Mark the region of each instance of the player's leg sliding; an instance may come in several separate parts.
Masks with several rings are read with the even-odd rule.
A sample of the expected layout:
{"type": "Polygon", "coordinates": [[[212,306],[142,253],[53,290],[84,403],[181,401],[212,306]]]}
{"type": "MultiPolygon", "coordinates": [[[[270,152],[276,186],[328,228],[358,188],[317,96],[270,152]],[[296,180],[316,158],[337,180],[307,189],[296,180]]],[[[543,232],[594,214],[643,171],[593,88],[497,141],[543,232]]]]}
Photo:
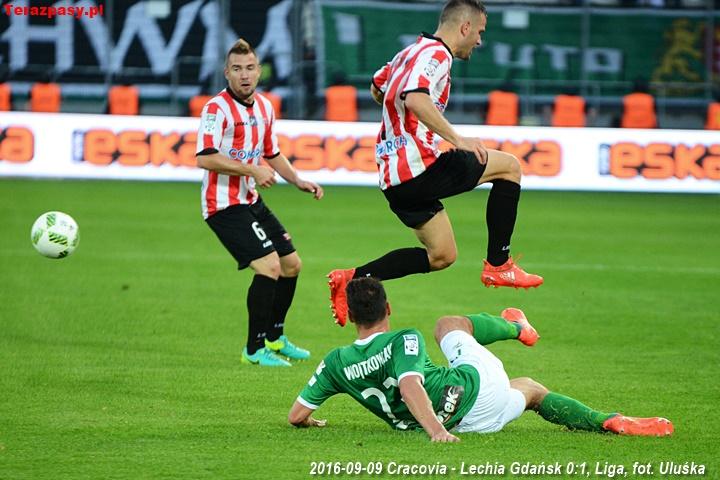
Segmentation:
{"type": "Polygon", "coordinates": [[[485,313],[466,315],[473,327],[473,337],[482,345],[486,345],[503,340],[516,339],[528,346],[533,346],[539,338],[539,336],[536,331],[530,324],[522,311],[514,308],[508,308],[503,311],[500,317],[495,316],[485,313]]]}
{"type": "Polygon", "coordinates": [[[543,278],[537,275],[527,273],[513,262],[509,255],[510,243],[516,219],[520,193],[520,185],[513,181],[502,179],[493,180],[493,186],[489,194],[486,213],[486,218],[488,233],[488,243],[487,258],[484,262],[484,266],[481,278],[482,283],[487,286],[523,288],[538,287],[543,283],[543,278]]]}
{"type": "Polygon", "coordinates": [[[290,277],[280,276],[276,282],[274,299],[271,320],[271,324],[264,342],[265,347],[277,354],[295,360],[303,360],[310,357],[310,352],[293,344],[284,333],[284,324],[287,313],[293,301],[298,276],[290,277]]]}
{"type": "Polygon", "coordinates": [[[431,270],[426,248],[413,247],[394,250],[381,257],[355,269],[333,270],[327,276],[329,280],[331,307],[335,321],[339,326],[345,326],[347,319],[347,300],[345,290],[348,282],[354,278],[371,277],[381,280],[390,280],[418,273],[427,273],[431,270]]]}
{"type": "Polygon", "coordinates": [[[674,431],[672,423],[668,420],[660,417],[646,418],[627,417],[616,413],[605,413],[594,410],[578,401],[566,396],[549,391],[537,408],[537,412],[547,421],[564,426],[572,430],[580,430],[598,432],[611,432],[626,435],[651,436],[664,436],[671,435],[674,431]]]}

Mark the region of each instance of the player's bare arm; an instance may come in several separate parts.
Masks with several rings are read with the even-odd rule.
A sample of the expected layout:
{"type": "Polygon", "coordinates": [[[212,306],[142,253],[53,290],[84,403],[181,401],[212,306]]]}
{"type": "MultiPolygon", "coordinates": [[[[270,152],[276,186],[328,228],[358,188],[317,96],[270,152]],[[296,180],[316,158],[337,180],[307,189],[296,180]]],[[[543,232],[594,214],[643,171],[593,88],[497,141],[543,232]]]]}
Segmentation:
{"type": "Polygon", "coordinates": [[[279,175],[289,183],[295,185],[299,190],[314,194],[314,198],[318,200],[322,198],[324,194],[323,188],[314,182],[304,180],[299,177],[295,169],[283,154],[280,154],[266,161],[275,169],[279,175]]]}
{"type": "Polygon", "coordinates": [[[303,405],[296,400],[288,415],[288,421],[297,428],[318,427],[322,427],[326,426],[327,422],[325,419],[320,420],[312,417],[313,410],[303,405]]]}
{"type": "Polygon", "coordinates": [[[431,441],[436,442],[459,442],[460,439],[448,432],[443,425],[437,418],[432,408],[432,404],[426,392],[418,375],[408,375],[400,380],[399,385],[400,392],[404,401],[411,413],[424,429],[430,437],[431,441]]]}
{"type": "Polygon", "coordinates": [[[470,137],[463,137],[458,134],[453,127],[434,105],[429,95],[422,92],[411,92],[406,95],[405,101],[405,105],[423,124],[459,149],[474,152],[481,164],[486,164],[488,156],[487,151],[481,140],[470,137]]]}
{"type": "Polygon", "coordinates": [[[252,176],[255,180],[258,186],[265,188],[272,186],[277,182],[273,170],[265,166],[258,166],[234,161],[219,153],[213,153],[205,155],[199,155],[196,157],[198,166],[207,170],[226,175],[248,176],[252,176]]]}
{"type": "Polygon", "coordinates": [[[382,105],[384,97],[384,93],[379,89],[372,83],[371,83],[370,87],[370,91],[372,96],[376,103],[380,105],[382,105]]]}

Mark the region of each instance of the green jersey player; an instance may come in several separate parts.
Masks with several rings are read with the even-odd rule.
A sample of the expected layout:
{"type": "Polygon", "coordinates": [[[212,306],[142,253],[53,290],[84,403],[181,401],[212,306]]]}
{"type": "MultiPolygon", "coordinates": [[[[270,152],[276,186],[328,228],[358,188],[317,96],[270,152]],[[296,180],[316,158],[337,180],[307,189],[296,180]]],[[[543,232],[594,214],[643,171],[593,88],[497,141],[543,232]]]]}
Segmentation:
{"type": "Polygon", "coordinates": [[[531,347],[540,338],[520,309],[506,308],[499,317],[486,314],[442,317],[437,321],[435,337],[449,363],[449,367],[436,366],[428,359],[424,338],[416,329],[390,330],[389,321],[390,309],[383,286],[379,281],[366,277],[353,280],[347,286],[349,318],[356,326],[359,338],[351,345],[333,350],[323,359],[289,412],[289,422],[297,427],[324,426],[327,421],[315,419],[311,413],[334,394],[346,393],[394,428],[401,430],[424,429],[433,441],[447,442],[460,441],[450,432],[497,432],[528,409],[536,410],[545,420],[575,429],[601,432],[606,431],[630,435],[670,435],[673,431],[672,423],[662,417],[638,418],[596,411],[573,399],[547,390],[544,386],[527,377],[509,380],[501,362],[483,346],[499,340],[516,339],[531,347]]]}

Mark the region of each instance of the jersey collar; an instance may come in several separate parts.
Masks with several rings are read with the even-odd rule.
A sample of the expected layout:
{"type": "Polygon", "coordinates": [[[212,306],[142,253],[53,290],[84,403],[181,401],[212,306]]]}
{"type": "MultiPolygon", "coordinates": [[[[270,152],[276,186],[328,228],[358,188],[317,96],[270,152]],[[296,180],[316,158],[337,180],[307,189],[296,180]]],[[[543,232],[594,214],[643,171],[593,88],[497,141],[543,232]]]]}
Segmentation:
{"type": "Polygon", "coordinates": [[[233,91],[228,87],[225,88],[226,92],[236,101],[242,105],[248,108],[253,106],[254,104],[254,100],[250,103],[245,102],[235,95],[233,91]]]}
{"type": "Polygon", "coordinates": [[[451,49],[450,48],[442,39],[433,35],[423,31],[421,34],[422,37],[434,40],[440,42],[447,50],[450,55],[450,57],[454,59],[454,56],[451,49]]]}
{"type": "Polygon", "coordinates": [[[385,332],[377,332],[363,339],[359,339],[354,342],[354,344],[362,346],[362,345],[366,345],[373,341],[377,336],[385,332]]]}

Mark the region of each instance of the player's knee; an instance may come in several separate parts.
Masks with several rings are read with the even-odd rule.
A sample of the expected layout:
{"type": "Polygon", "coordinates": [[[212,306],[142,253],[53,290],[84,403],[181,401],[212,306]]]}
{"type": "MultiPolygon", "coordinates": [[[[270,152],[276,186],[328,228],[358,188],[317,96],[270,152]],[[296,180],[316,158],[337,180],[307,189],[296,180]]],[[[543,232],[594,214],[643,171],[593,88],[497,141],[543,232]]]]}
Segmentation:
{"type": "Polygon", "coordinates": [[[299,256],[295,254],[291,258],[286,261],[281,261],[281,272],[282,276],[287,277],[297,277],[302,269],[302,262],[299,256]]]}
{"type": "Polygon", "coordinates": [[[452,265],[456,261],[457,255],[457,250],[454,248],[448,248],[443,250],[434,252],[430,252],[429,259],[431,270],[441,270],[446,268],[452,265]]]}
{"type": "Polygon", "coordinates": [[[514,155],[508,153],[507,166],[507,174],[506,179],[518,183],[520,183],[522,175],[522,170],[520,162],[518,158],[514,155]]]}
{"type": "Polygon", "coordinates": [[[526,398],[526,408],[536,410],[542,402],[545,397],[549,392],[545,386],[528,377],[522,377],[511,380],[511,386],[514,388],[521,391],[526,398]]]}
{"type": "Polygon", "coordinates": [[[470,322],[466,317],[456,316],[444,316],[439,318],[435,325],[434,336],[438,344],[449,332],[458,330],[465,331],[472,333],[472,327],[470,322]]]}
{"type": "Polygon", "coordinates": [[[282,271],[281,265],[278,256],[269,256],[258,261],[251,262],[251,268],[258,274],[277,279],[280,275],[282,271]]]}

